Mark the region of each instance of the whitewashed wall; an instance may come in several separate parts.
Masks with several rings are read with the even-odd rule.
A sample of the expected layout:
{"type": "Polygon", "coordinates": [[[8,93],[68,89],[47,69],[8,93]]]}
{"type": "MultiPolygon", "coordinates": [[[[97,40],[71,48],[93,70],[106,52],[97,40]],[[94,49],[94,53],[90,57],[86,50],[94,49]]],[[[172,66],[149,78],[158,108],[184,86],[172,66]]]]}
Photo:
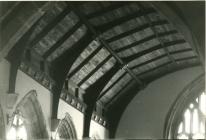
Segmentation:
{"type": "Polygon", "coordinates": [[[92,138],[95,137],[97,139],[103,139],[108,138],[108,130],[104,127],[96,122],[92,120],[91,119],[90,128],[90,132],[89,136],[92,138]]]}
{"type": "Polygon", "coordinates": [[[50,91],[37,82],[20,70],[18,70],[16,82],[15,92],[19,94],[17,102],[17,105],[21,100],[28,92],[32,90],[36,90],[37,94],[37,98],[41,106],[43,113],[44,118],[45,118],[47,129],[49,136],[51,136],[50,129],[51,118],[52,104],[52,93],[50,93],[50,91]]]}
{"type": "Polygon", "coordinates": [[[79,139],[82,139],[83,133],[83,121],[84,117],[83,113],[79,111],[73,107],[71,106],[67,103],[61,99],[60,99],[59,103],[58,112],[58,119],[63,119],[65,116],[67,112],[71,117],[74,124],[77,135],[78,140],[79,139]]]}
{"type": "Polygon", "coordinates": [[[165,119],[168,112],[172,104],[175,100],[178,95],[183,89],[184,87],[192,81],[198,76],[203,73],[203,69],[199,67],[191,68],[175,72],[167,75],[155,81],[150,84],[136,96],[132,100],[127,107],[120,120],[119,126],[118,126],[116,134],[116,138],[126,138],[147,139],[159,139],[163,138],[163,134],[165,119]]]}
{"type": "MultiPolygon", "coordinates": [[[[13,109],[15,109],[15,106],[21,101],[24,96],[32,90],[36,90],[37,94],[37,98],[41,106],[44,117],[46,121],[47,130],[50,137],[51,135],[50,128],[52,108],[52,93],[47,89],[43,86],[34,80],[26,74],[20,70],[18,70],[17,74],[15,92],[16,93],[18,94],[18,98],[16,104],[15,104],[13,109]]],[[[68,104],[64,101],[60,99],[58,113],[58,119],[62,119],[64,118],[66,113],[69,113],[72,118],[77,134],[77,139],[82,139],[83,133],[83,124],[84,114],[70,105],[68,104]]],[[[5,107],[6,103],[5,96],[8,93],[9,85],[10,63],[7,60],[3,59],[0,63],[0,104],[1,104],[3,108],[3,112],[6,112],[5,107]]],[[[97,136],[101,139],[103,139],[108,136],[108,131],[104,127],[92,120],[91,122],[90,129],[90,137],[94,136],[93,135],[97,136]]],[[[6,116],[4,113],[4,119],[6,122],[6,116]]]]}

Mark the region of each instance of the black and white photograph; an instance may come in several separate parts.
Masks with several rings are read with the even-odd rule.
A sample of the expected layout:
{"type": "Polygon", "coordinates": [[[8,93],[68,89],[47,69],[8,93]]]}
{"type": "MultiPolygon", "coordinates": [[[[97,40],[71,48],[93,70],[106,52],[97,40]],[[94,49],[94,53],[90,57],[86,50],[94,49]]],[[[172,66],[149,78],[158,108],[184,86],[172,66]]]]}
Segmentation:
{"type": "Polygon", "coordinates": [[[206,139],[206,107],[205,74],[205,0],[175,1],[134,1],[99,0],[95,1],[65,1],[61,0],[39,1],[18,1],[12,1],[0,0],[0,140],[109,140],[176,139],[206,139]]]}

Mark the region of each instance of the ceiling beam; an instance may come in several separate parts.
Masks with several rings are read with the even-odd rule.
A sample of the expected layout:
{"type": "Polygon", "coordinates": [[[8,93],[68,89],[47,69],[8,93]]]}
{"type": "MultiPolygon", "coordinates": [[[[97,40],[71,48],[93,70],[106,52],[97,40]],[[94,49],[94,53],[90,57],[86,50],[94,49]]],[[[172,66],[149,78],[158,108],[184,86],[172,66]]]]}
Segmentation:
{"type": "MultiPolygon", "coordinates": [[[[115,50],[115,52],[119,52],[124,51],[128,49],[130,49],[137,46],[138,45],[146,42],[151,40],[155,38],[155,37],[154,33],[153,35],[151,35],[147,37],[137,41],[128,45],[121,48],[115,50]]],[[[162,33],[158,33],[159,38],[160,37],[174,34],[179,33],[175,30],[171,30],[171,31],[164,32],[162,33]]]]}
{"type": "MultiPolygon", "coordinates": [[[[129,73],[132,78],[134,78],[138,85],[142,86],[140,87],[144,86],[143,82],[133,73],[134,72],[130,70],[126,64],[125,66],[125,64],[119,56],[114,52],[106,41],[100,36],[99,35],[95,29],[89,22],[81,11],[81,10],[76,7],[74,5],[72,6],[71,7],[76,15],[78,16],[83,23],[87,26],[88,30],[90,30],[93,34],[99,41],[107,51],[111,52],[110,53],[117,61],[118,62],[122,65],[125,70],[129,73]]],[[[141,13],[140,11],[139,13],[141,13]]]]}
{"type": "Polygon", "coordinates": [[[80,64],[70,73],[69,74],[67,78],[69,79],[70,78],[81,69],[84,65],[88,63],[91,58],[92,58],[101,50],[102,46],[101,45],[97,47],[88,57],[84,59],[82,63],[80,64]]]}
{"type": "MultiPolygon", "coordinates": [[[[167,57],[167,54],[163,54],[163,55],[158,56],[152,59],[148,60],[144,62],[131,67],[129,68],[134,69],[135,69],[142,66],[150,63],[165,57],[167,57]]],[[[170,55],[179,54],[177,53],[182,53],[192,51],[194,51],[190,48],[187,49],[175,51],[170,52],[170,55]]]]}
{"type": "Polygon", "coordinates": [[[5,57],[14,46],[21,38],[34,24],[37,21],[51,8],[53,4],[50,2],[42,2],[38,5],[38,9],[36,6],[37,6],[35,3],[31,2],[32,3],[21,2],[19,6],[23,7],[15,13],[13,19],[12,17],[12,22],[7,23],[9,24],[2,23],[1,26],[1,30],[0,34],[1,38],[1,45],[0,50],[1,48],[0,55],[0,61],[5,57]],[[25,14],[24,8],[28,9],[29,8],[32,10],[30,11],[26,11],[29,13],[25,14]],[[13,26],[16,21],[18,26],[13,27],[12,24],[13,26]],[[12,29],[11,31],[11,27],[12,25],[12,29]],[[17,18],[20,17],[22,17],[21,18],[17,18]],[[24,19],[21,19],[23,18],[24,16],[24,19]]]}
{"type": "Polygon", "coordinates": [[[32,27],[28,30],[9,52],[6,58],[10,63],[10,69],[9,84],[8,93],[15,93],[16,81],[18,70],[20,65],[24,58],[24,54],[29,46],[29,41],[31,37],[31,36],[35,29],[42,17],[40,19],[36,21],[32,27]]]}
{"type": "Polygon", "coordinates": [[[121,95],[120,92],[121,94],[123,88],[124,90],[128,85],[129,87],[130,83],[134,80],[133,79],[131,80],[125,84],[122,88],[120,88],[118,92],[111,98],[109,100],[105,105],[107,108],[111,102],[113,102],[114,99],[121,95]]]}
{"type": "Polygon", "coordinates": [[[52,47],[51,45],[51,48],[44,53],[43,58],[47,59],[46,58],[48,57],[58,48],[73,34],[79,27],[80,29],[81,24],[82,26],[81,22],[76,23],[70,30],[69,28],[69,31],[64,34],[52,47]]]}
{"type": "Polygon", "coordinates": [[[204,30],[205,24],[205,17],[204,13],[205,8],[203,0],[202,3],[203,4],[191,5],[191,3],[187,3],[171,2],[150,2],[150,4],[152,4],[154,8],[158,10],[160,14],[168,19],[178,30],[182,35],[184,35],[185,40],[190,44],[192,48],[198,55],[202,64],[202,67],[205,72],[205,40],[205,28],[204,30]],[[193,10],[188,10],[189,8],[193,10]],[[194,16],[194,18],[190,17],[194,16]]]}
{"type": "MultiPolygon", "coordinates": [[[[7,24],[9,20],[12,20],[12,15],[11,17],[12,13],[15,13],[16,9],[17,11],[19,6],[21,2],[22,1],[17,1],[8,9],[7,10],[0,18],[0,25],[3,21],[8,20],[3,24],[7,24]]],[[[5,5],[3,4],[7,4],[5,3],[1,3],[0,9],[1,8],[5,5]]],[[[0,11],[3,12],[3,11],[4,10],[0,11]]]]}
{"type": "MultiPolygon", "coordinates": [[[[155,70],[163,67],[168,65],[172,63],[172,61],[171,61],[164,63],[158,66],[147,71],[143,72],[137,75],[140,76],[141,76],[145,74],[155,70]]],[[[120,92],[122,92],[121,88],[109,101],[109,102],[106,103],[106,107],[108,107],[111,102],[113,102],[114,99],[118,96],[119,96],[120,92]]],[[[197,56],[191,56],[193,57],[188,57],[174,60],[177,62],[184,61],[185,61],[197,58],[197,56]]],[[[125,85],[124,85],[122,89],[126,88],[129,84],[128,85],[129,82],[125,85]]],[[[132,81],[133,80],[130,81],[131,83],[132,81]]]]}
{"type": "Polygon", "coordinates": [[[173,67],[174,68],[169,68],[165,71],[163,71],[157,74],[151,76],[151,74],[149,78],[147,77],[144,78],[146,82],[150,82],[149,83],[153,82],[153,81],[158,79],[170,73],[180,70],[193,67],[197,66],[201,66],[201,65],[200,61],[197,61],[189,64],[185,63],[180,65],[177,65],[179,66],[175,68],[173,67]]]}
{"type": "Polygon", "coordinates": [[[115,63],[115,65],[109,70],[93,84],[89,87],[86,90],[84,95],[83,96],[84,102],[86,103],[87,107],[85,110],[84,125],[83,133],[83,137],[89,137],[90,127],[90,123],[93,111],[96,105],[97,99],[97,98],[102,90],[105,86],[110,80],[114,74],[118,71],[119,67],[119,63],[115,63]]]}
{"type": "MultiPolygon", "coordinates": [[[[115,41],[130,35],[146,29],[150,27],[150,24],[145,24],[140,26],[139,26],[133,29],[122,33],[118,35],[113,37],[106,40],[108,43],[115,41]]],[[[158,20],[160,21],[156,21],[151,23],[153,27],[154,26],[168,24],[168,21],[166,20],[158,20]]]]}
{"type": "Polygon", "coordinates": [[[112,55],[110,55],[108,56],[94,68],[91,72],[87,75],[77,84],[79,87],[91,77],[94,73],[106,63],[107,63],[107,60],[108,62],[111,57],[112,59],[112,55]]]}
{"type": "Polygon", "coordinates": [[[152,8],[150,8],[144,11],[140,10],[131,14],[124,16],[120,18],[114,20],[110,22],[106,23],[102,25],[95,26],[94,28],[99,31],[102,32],[104,32],[116,26],[128,21],[133,19],[136,18],[140,17],[146,14],[149,14],[157,12],[152,8]]]}
{"type": "Polygon", "coordinates": [[[69,71],[73,64],[79,56],[93,39],[92,39],[91,35],[92,36],[91,32],[86,32],[86,34],[76,43],[69,49],[68,49],[59,57],[52,61],[51,66],[50,73],[53,79],[55,80],[56,84],[53,90],[53,96],[52,113],[52,117],[55,118],[57,117],[58,109],[58,105],[61,92],[62,89],[66,78],[69,71]]]}
{"type": "MultiPolygon", "coordinates": [[[[134,82],[133,86],[121,91],[121,93],[119,93],[119,97],[114,100],[109,104],[108,105],[106,111],[107,109],[107,115],[110,126],[109,124],[109,130],[111,131],[110,136],[110,137],[114,137],[115,135],[116,130],[120,120],[124,111],[127,106],[131,101],[139,92],[134,82]]],[[[200,65],[199,61],[197,65],[197,63],[189,64],[185,63],[176,67],[171,66],[165,71],[156,77],[152,77],[154,78],[152,79],[147,80],[144,78],[148,84],[153,81],[169,73],[170,73],[185,69],[186,68],[188,68],[200,65]]]]}
{"type": "Polygon", "coordinates": [[[167,47],[179,44],[185,43],[185,40],[181,39],[179,40],[177,40],[164,43],[164,46],[163,46],[160,44],[157,45],[148,49],[144,50],[140,52],[127,57],[122,58],[125,62],[129,63],[129,62],[142,56],[148,53],[150,53],[156,50],[157,50],[167,47]]]}
{"type": "Polygon", "coordinates": [[[66,17],[69,12],[70,14],[70,11],[67,6],[61,13],[54,18],[51,22],[47,24],[45,28],[39,33],[35,36],[35,38],[31,41],[30,45],[30,49],[31,48],[35,45],[49,33],[49,31],[51,31],[56,25],[57,27],[57,25],[62,19],[66,17]]]}
{"type": "MultiPolygon", "coordinates": [[[[166,62],[158,66],[143,72],[138,74],[138,76],[142,75],[141,76],[145,74],[153,71],[157,69],[161,68],[170,64],[172,64],[172,61],[167,61],[169,62],[166,62]]],[[[193,59],[197,59],[197,56],[190,56],[192,57],[188,57],[177,59],[174,60],[177,62],[185,61],[193,59]]]]}
{"type": "Polygon", "coordinates": [[[98,100],[101,99],[105,94],[106,96],[106,94],[110,89],[114,87],[114,85],[115,85],[128,73],[126,72],[125,72],[116,80],[106,89],[102,92],[98,98],[98,100]]]}
{"type": "MultiPolygon", "coordinates": [[[[152,24],[152,22],[149,17],[148,15],[144,15],[145,19],[146,19],[147,23],[149,23],[150,28],[153,32],[155,34],[156,38],[160,43],[163,47],[164,46],[164,42],[162,40],[158,35],[158,34],[156,30],[152,24]]],[[[174,59],[170,54],[167,48],[165,47],[163,48],[165,52],[166,52],[169,59],[171,60],[173,64],[177,64],[174,59]]],[[[142,10],[146,10],[146,8],[140,3],[138,3],[138,5],[142,10]]]]}

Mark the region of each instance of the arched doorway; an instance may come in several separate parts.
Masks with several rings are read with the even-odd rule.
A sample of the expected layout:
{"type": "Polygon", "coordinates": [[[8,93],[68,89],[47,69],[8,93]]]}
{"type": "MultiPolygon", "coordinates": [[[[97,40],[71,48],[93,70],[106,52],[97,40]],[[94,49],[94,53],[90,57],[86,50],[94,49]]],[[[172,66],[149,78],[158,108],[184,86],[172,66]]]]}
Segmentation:
{"type": "Polygon", "coordinates": [[[73,140],[77,139],[77,136],[74,124],[73,123],[71,116],[67,113],[66,112],[65,118],[60,121],[57,131],[55,139],[57,140],[64,139],[75,139],[73,140]]]}
{"type": "Polygon", "coordinates": [[[11,127],[8,133],[7,134],[7,139],[10,138],[11,134],[13,135],[12,139],[17,139],[15,140],[22,139],[20,140],[33,139],[47,139],[48,137],[48,133],[47,133],[45,121],[42,110],[37,98],[37,94],[35,90],[32,90],[19,102],[12,116],[12,118],[10,124],[11,127]]]}
{"type": "Polygon", "coordinates": [[[177,98],[169,112],[165,123],[165,130],[164,137],[167,139],[204,139],[206,138],[205,134],[206,112],[206,100],[204,75],[202,75],[192,82],[186,87],[185,88],[177,98]]]}

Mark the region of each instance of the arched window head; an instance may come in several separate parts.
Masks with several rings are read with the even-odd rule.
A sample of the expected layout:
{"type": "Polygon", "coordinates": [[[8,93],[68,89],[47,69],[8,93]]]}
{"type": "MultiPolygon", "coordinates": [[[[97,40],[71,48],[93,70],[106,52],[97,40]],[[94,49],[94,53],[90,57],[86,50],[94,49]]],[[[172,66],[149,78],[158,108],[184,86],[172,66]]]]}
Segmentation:
{"type": "Polygon", "coordinates": [[[14,114],[12,119],[11,126],[7,134],[7,140],[27,140],[27,134],[25,124],[24,119],[21,113],[20,111],[19,113],[18,109],[14,114]]]}
{"type": "Polygon", "coordinates": [[[206,98],[204,76],[201,76],[189,84],[177,98],[169,112],[169,113],[166,120],[165,131],[165,138],[174,139],[206,139],[206,131],[205,133],[206,125],[206,98]]]}
{"type": "Polygon", "coordinates": [[[203,92],[192,102],[191,102],[185,110],[183,114],[182,119],[179,123],[175,137],[178,139],[206,139],[205,135],[206,135],[205,131],[206,115],[206,96],[205,92],[203,92]]]}
{"type": "Polygon", "coordinates": [[[60,122],[58,127],[57,130],[55,137],[55,140],[67,139],[76,140],[77,138],[77,136],[74,124],[73,123],[71,116],[67,113],[66,112],[65,118],[63,118],[60,122]]]}

